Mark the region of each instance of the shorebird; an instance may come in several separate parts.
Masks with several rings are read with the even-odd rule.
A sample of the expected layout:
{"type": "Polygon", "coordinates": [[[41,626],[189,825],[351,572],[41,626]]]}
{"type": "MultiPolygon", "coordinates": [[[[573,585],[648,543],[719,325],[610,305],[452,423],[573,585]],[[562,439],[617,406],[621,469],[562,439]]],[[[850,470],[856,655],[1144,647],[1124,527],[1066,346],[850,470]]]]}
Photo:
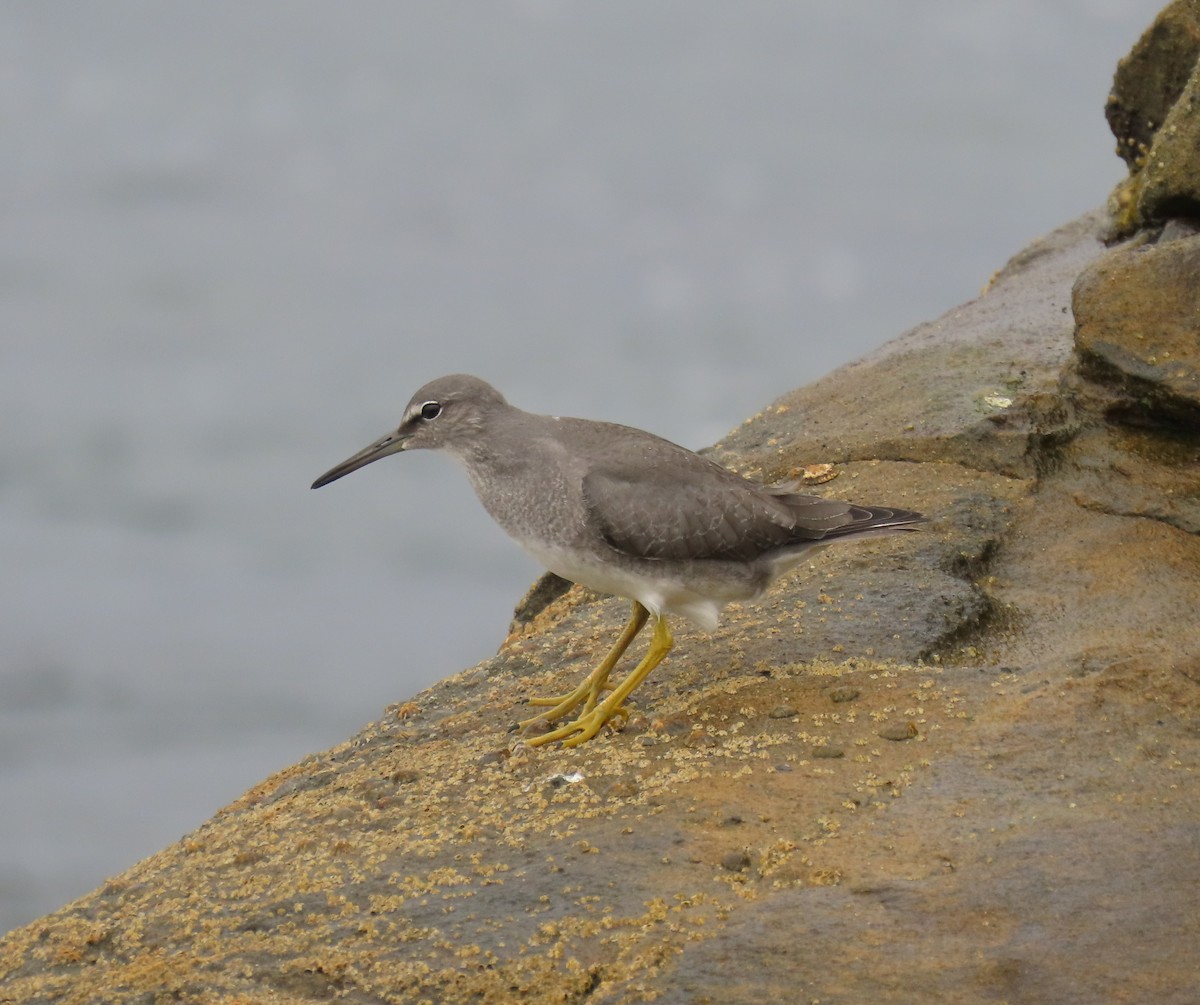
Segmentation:
{"type": "Polygon", "coordinates": [[[570,747],[591,739],[613,717],[628,714],[623,703],[673,647],[668,615],[682,615],[706,631],[714,630],[727,603],[756,599],[776,579],[818,550],[835,543],[912,530],[926,519],[918,512],[892,507],[862,506],[753,482],[692,451],[640,429],[604,422],[529,413],[512,406],[493,386],[471,375],[448,375],[424,385],[410,399],[397,428],[325,473],[311,487],[319,488],[388,455],[412,449],[441,449],[460,462],[488,514],[548,571],[593,590],[631,599],[632,610],[622,633],[607,655],[578,686],[565,695],[529,699],[530,704],[548,709],[517,724],[523,730],[542,719],[554,724],[582,706],[574,719],[527,741],[531,746],[559,741],[570,747]],[[620,683],[611,686],[608,677],[634,638],[651,618],[654,630],[648,653],[620,683]]]}

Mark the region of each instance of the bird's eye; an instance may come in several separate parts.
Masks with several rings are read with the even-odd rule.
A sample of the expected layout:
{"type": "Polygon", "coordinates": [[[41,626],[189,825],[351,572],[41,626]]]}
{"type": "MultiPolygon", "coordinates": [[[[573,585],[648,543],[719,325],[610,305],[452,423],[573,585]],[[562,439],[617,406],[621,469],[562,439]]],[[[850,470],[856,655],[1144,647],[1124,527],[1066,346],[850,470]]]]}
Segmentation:
{"type": "Polygon", "coordinates": [[[442,410],[441,404],[436,401],[427,401],[421,407],[420,412],[421,418],[427,421],[431,421],[439,416],[442,410]]]}

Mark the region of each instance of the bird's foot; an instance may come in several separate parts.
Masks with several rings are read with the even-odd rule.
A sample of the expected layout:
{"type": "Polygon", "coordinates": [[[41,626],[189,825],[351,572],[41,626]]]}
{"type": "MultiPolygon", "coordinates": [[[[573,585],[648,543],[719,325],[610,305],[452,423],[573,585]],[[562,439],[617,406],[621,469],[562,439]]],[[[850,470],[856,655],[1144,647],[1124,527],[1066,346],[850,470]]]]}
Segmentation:
{"type": "MultiPolygon", "coordinates": [[[[665,619],[660,617],[656,619],[654,635],[649,650],[639,664],[602,700],[598,700],[604,688],[611,664],[628,643],[619,643],[610,656],[596,671],[561,703],[545,714],[521,724],[523,728],[539,720],[553,721],[577,705],[588,695],[587,703],[582,714],[563,726],[530,738],[527,742],[531,747],[559,741],[565,746],[572,747],[582,744],[595,736],[605,724],[618,717],[628,719],[629,713],[624,703],[645,678],[672,648],[672,638],[665,619]]],[[[631,638],[644,619],[639,613],[640,605],[636,606],[626,633],[631,638]]]]}
{"type": "MultiPolygon", "coordinates": [[[[582,696],[586,697],[591,689],[586,687],[587,681],[585,681],[583,686],[568,694],[564,695],[540,697],[535,696],[525,699],[525,704],[542,707],[556,707],[571,702],[567,707],[568,710],[578,704],[582,691],[582,696]]],[[[611,691],[613,687],[612,683],[605,682],[600,691],[611,691]]]]}
{"type": "Polygon", "coordinates": [[[548,707],[549,710],[516,723],[516,728],[525,731],[533,724],[540,721],[555,722],[584,702],[584,714],[590,712],[598,703],[604,691],[612,690],[613,686],[604,679],[595,680],[593,675],[585,679],[572,691],[565,695],[544,697],[531,697],[525,702],[531,706],[548,707]]]}
{"type": "MultiPolygon", "coordinates": [[[[530,746],[538,746],[558,741],[565,747],[577,746],[591,739],[608,723],[620,718],[622,727],[628,719],[630,711],[625,705],[607,707],[609,703],[605,701],[566,724],[543,734],[531,737],[525,741],[530,746]]],[[[540,717],[527,721],[532,722],[540,721],[540,717]]]]}

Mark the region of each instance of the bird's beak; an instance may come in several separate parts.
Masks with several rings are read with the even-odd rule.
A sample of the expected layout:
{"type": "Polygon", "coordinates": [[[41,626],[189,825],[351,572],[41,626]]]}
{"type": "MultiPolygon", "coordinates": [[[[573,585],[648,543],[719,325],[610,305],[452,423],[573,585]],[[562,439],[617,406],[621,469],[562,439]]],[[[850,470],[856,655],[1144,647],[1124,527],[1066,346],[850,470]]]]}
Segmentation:
{"type": "Polygon", "coordinates": [[[405,449],[408,437],[397,431],[393,431],[329,470],[312,484],[311,489],[317,489],[377,460],[405,449]]]}

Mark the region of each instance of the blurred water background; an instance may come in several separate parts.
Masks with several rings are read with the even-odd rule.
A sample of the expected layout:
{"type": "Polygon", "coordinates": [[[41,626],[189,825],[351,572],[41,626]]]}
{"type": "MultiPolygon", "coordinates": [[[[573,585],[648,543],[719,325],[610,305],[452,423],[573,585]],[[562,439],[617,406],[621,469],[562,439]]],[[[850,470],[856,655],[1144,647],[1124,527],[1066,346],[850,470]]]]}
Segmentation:
{"type": "Polygon", "coordinates": [[[1100,203],[1123,172],[1101,113],[1114,66],[1160,6],[1150,0],[915,0],[906,4],[688,0],[575,4],[549,0],[455,3],[110,0],[102,5],[45,0],[0,6],[0,96],[5,138],[0,187],[0,932],[56,907],[188,831],[266,774],[336,742],[428,683],[492,654],[503,638],[513,604],[538,571],[489,521],[449,459],[426,453],[388,461],[314,494],[311,479],[393,425],[412,390],[434,375],[461,370],[487,377],[523,408],[640,424],[694,448],[707,444],[772,399],[973,296],[1007,257],[1037,235],[1100,203]]]}

